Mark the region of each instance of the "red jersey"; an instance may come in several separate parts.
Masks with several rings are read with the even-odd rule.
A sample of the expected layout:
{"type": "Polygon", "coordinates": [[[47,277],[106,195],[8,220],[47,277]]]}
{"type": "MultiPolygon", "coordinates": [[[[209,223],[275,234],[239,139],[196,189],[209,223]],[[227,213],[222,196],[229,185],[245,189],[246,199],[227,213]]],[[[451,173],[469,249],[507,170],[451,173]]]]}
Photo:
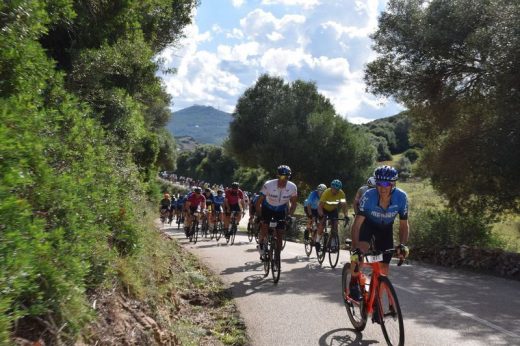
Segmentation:
{"type": "Polygon", "coordinates": [[[225,198],[228,202],[229,206],[230,205],[238,204],[240,199],[243,199],[244,197],[243,191],[239,189],[235,190],[231,189],[227,189],[225,192],[225,198]]]}
{"type": "Polygon", "coordinates": [[[203,209],[204,209],[206,205],[206,199],[203,194],[200,194],[192,193],[188,196],[187,201],[188,202],[190,202],[190,207],[196,207],[200,206],[202,210],[203,209]]]}

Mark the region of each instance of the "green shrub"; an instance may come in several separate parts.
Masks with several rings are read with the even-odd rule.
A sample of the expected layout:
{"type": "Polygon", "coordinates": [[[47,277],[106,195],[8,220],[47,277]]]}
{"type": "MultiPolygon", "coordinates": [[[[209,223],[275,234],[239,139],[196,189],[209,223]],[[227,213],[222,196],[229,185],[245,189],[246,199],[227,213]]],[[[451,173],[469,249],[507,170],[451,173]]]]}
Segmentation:
{"type": "Polygon", "coordinates": [[[419,157],[419,151],[415,150],[417,149],[410,149],[406,150],[403,155],[410,160],[411,163],[414,163],[419,157]]]}
{"type": "Polygon", "coordinates": [[[465,245],[483,247],[500,247],[504,244],[491,233],[491,225],[478,216],[466,216],[460,215],[448,210],[436,210],[428,209],[414,212],[413,217],[410,221],[411,227],[410,239],[409,244],[414,247],[439,247],[465,245]]]}

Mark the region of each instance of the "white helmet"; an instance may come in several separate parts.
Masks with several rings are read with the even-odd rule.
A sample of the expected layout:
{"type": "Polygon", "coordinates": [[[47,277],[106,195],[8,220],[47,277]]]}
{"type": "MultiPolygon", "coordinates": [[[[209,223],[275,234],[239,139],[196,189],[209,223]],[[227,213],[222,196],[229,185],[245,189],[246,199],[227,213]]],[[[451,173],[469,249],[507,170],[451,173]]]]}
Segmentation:
{"type": "Polygon", "coordinates": [[[323,184],[319,184],[317,188],[317,192],[318,191],[322,192],[326,190],[326,188],[327,188],[325,184],[321,183],[323,184]]]}
{"type": "Polygon", "coordinates": [[[370,177],[369,179],[368,177],[367,183],[368,187],[372,188],[375,187],[376,183],[376,181],[375,177],[370,177]]]}

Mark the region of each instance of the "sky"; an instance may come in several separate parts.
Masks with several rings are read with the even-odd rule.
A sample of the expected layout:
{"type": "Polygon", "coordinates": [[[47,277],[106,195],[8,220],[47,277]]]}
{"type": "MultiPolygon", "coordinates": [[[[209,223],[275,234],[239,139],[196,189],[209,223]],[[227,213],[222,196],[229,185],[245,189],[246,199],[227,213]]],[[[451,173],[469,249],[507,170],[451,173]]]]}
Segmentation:
{"type": "Polygon", "coordinates": [[[330,99],[337,113],[352,123],[362,123],[396,114],[405,108],[393,101],[366,93],[366,86],[363,80],[363,70],[366,63],[378,57],[371,47],[372,43],[369,35],[377,29],[378,17],[385,8],[387,0],[201,0],[201,4],[194,10],[193,24],[185,28],[185,37],[174,46],[169,47],[159,54],[164,69],[175,68],[177,73],[160,74],[173,101],[172,111],[177,111],[195,104],[211,106],[231,114],[239,97],[249,88],[254,86],[259,76],[266,73],[283,78],[288,83],[298,79],[316,83],[319,93],[330,99]]]}

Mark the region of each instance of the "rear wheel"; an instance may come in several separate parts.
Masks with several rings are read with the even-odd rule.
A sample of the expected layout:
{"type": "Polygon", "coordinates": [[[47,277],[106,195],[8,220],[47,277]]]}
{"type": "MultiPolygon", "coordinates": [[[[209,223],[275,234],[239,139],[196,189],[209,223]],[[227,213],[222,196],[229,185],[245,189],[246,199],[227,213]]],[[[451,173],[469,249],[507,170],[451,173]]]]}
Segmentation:
{"type": "Polygon", "coordinates": [[[311,255],[313,248],[312,234],[309,234],[308,238],[306,240],[304,236],[304,244],[305,252],[308,258],[311,255]]]}
{"type": "Polygon", "coordinates": [[[285,231],[287,230],[283,231],[283,235],[282,246],[281,250],[283,250],[285,247],[287,240],[286,235],[287,231],[285,231]]]}
{"type": "Polygon", "coordinates": [[[328,245],[329,251],[329,262],[332,268],[335,268],[339,260],[339,254],[340,250],[339,245],[339,237],[337,233],[331,236],[329,246],[328,245]]]}
{"type": "Polygon", "coordinates": [[[358,331],[363,331],[365,328],[367,322],[367,318],[364,301],[358,302],[348,299],[348,289],[351,278],[350,263],[346,263],[343,268],[342,273],[342,298],[349,318],[354,328],[358,331]]]}
{"type": "Polygon", "coordinates": [[[199,230],[198,223],[197,221],[194,221],[193,238],[194,244],[196,244],[197,243],[199,230]]]}
{"type": "Polygon", "coordinates": [[[269,275],[271,260],[271,249],[269,244],[265,242],[264,246],[268,248],[265,251],[265,257],[263,260],[264,273],[264,277],[268,276],[269,275]]]}
{"type": "Polygon", "coordinates": [[[382,319],[381,326],[383,333],[388,345],[400,346],[404,344],[405,337],[404,332],[404,323],[396,293],[391,283],[387,277],[381,276],[379,279],[379,287],[378,291],[379,295],[379,300],[375,307],[379,309],[379,315],[382,319]]]}

